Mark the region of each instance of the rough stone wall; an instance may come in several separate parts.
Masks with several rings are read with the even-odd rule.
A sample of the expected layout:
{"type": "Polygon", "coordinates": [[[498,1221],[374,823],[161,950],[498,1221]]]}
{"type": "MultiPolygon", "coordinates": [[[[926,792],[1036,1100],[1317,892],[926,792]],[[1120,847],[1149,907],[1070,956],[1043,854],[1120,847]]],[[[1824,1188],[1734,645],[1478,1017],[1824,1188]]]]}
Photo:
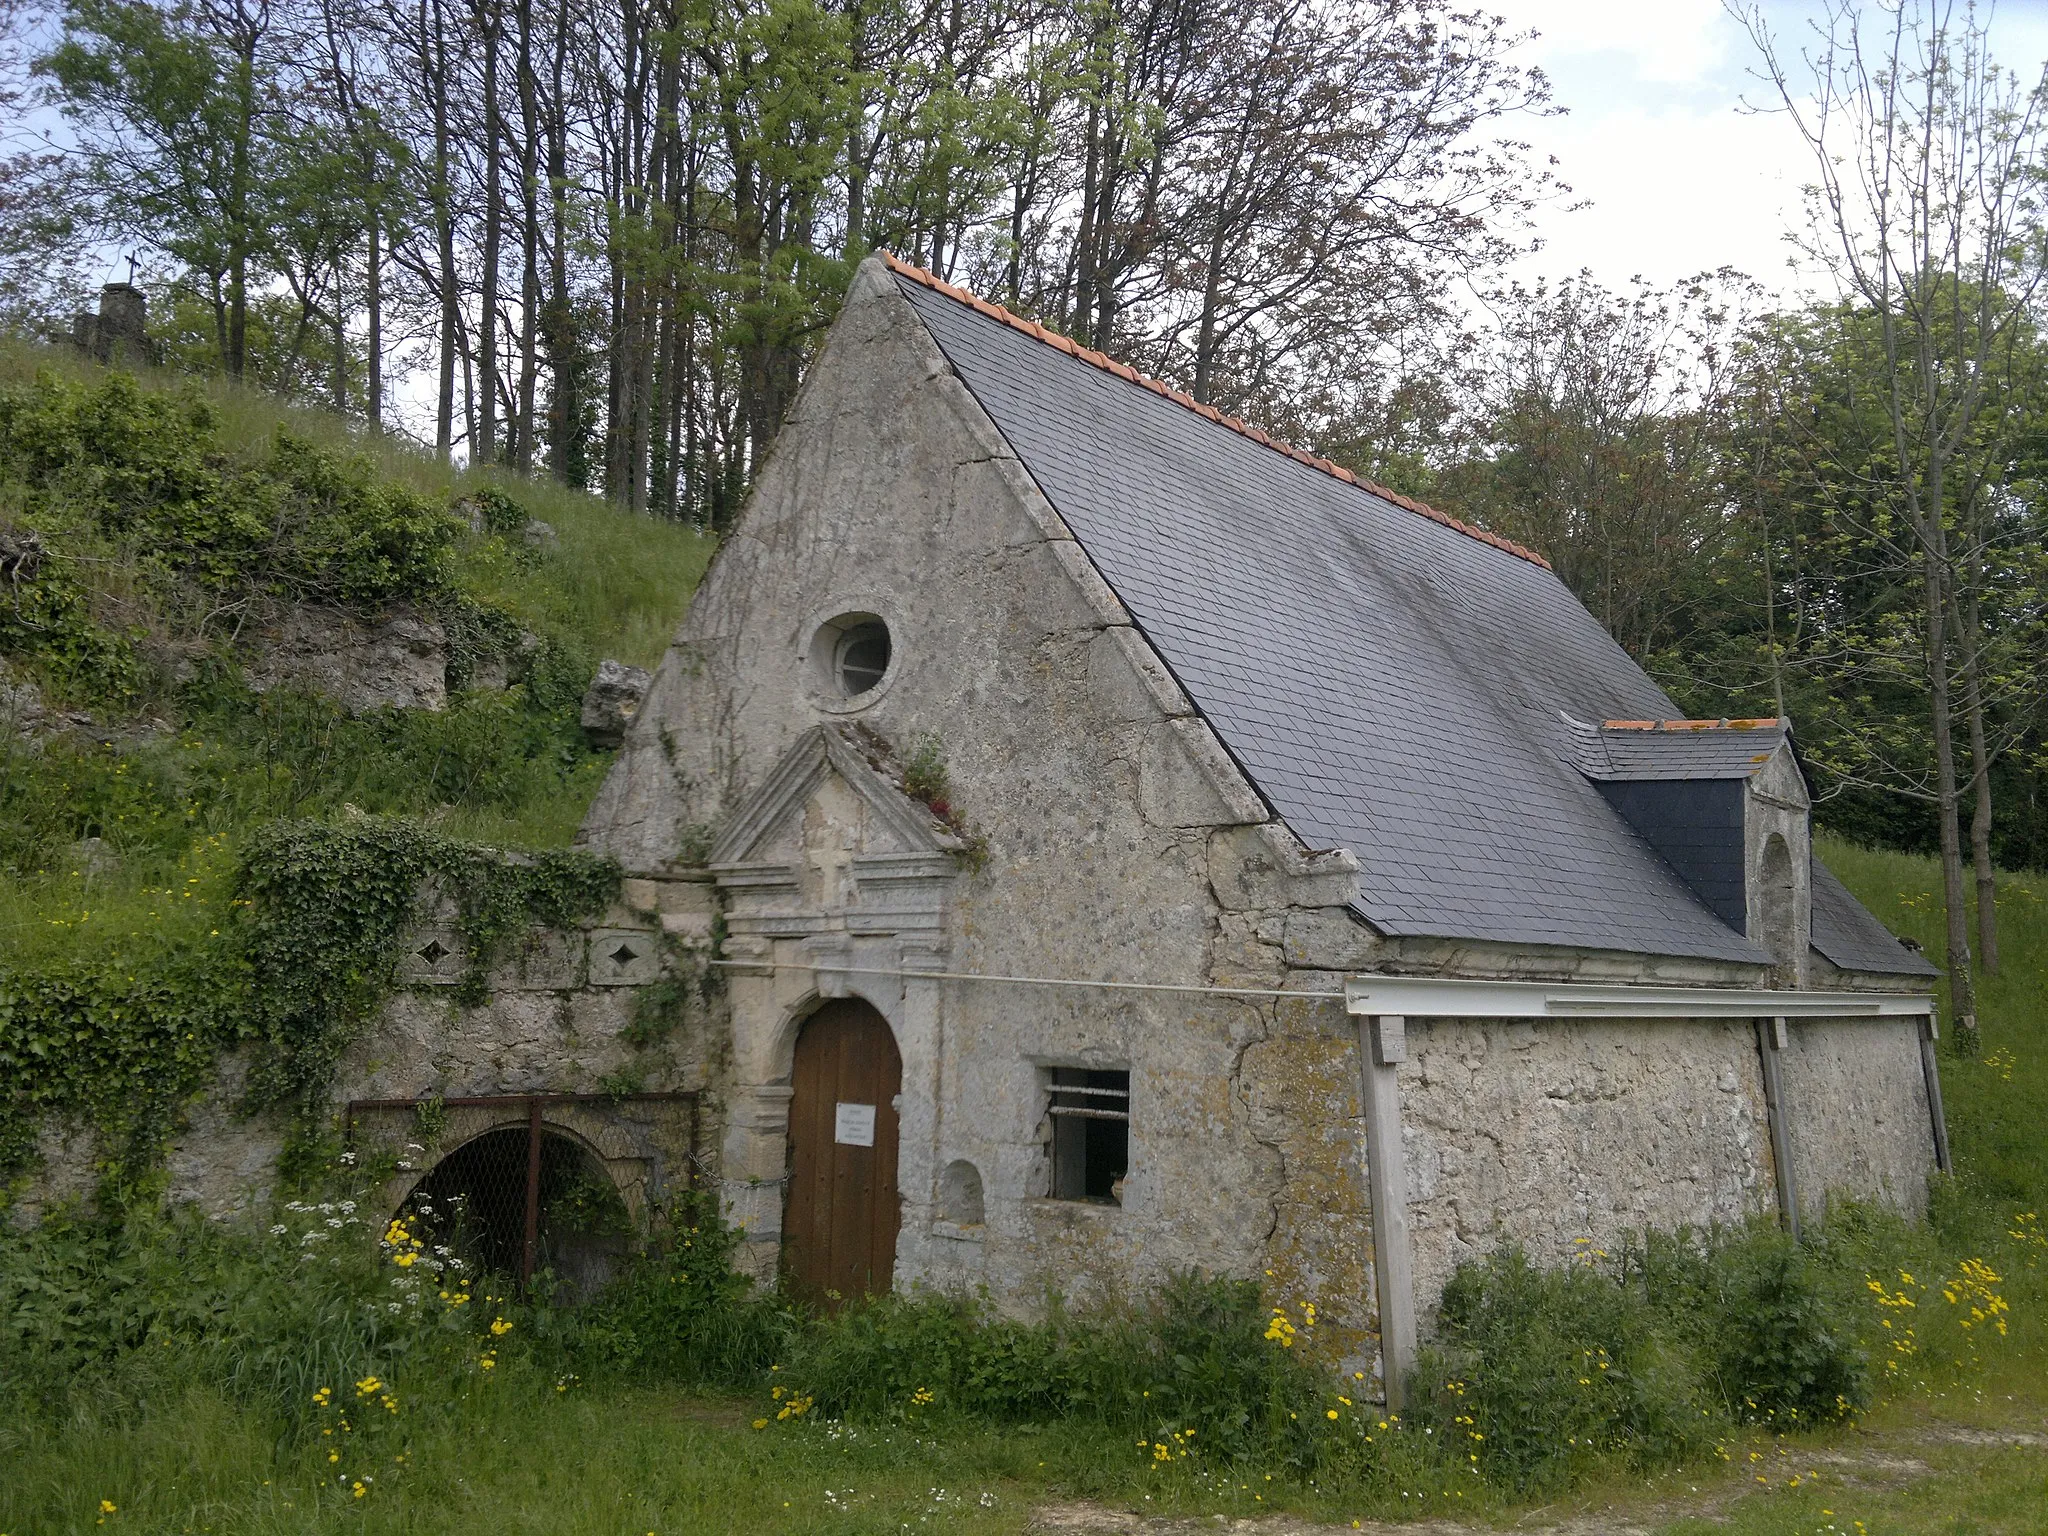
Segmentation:
{"type": "Polygon", "coordinates": [[[1802,1210],[1818,1216],[1831,1195],[1883,1200],[1916,1218],[1924,1214],[1931,1157],[1931,1121],[1920,1054],[1917,1019],[1884,1020],[1792,1020],[1788,1025],[1788,1047],[1781,1055],[1781,1075],[1789,1124],[1795,1187],[1802,1210]]]}
{"type": "Polygon", "coordinates": [[[1756,1036],[1747,1022],[1669,1021],[1438,1021],[1409,1022],[1409,1067],[1404,1068],[1404,1126],[1419,1302],[1429,1305],[1457,1263],[1517,1242],[1538,1262],[1562,1263],[1590,1246],[1611,1250],[1630,1229],[1737,1221],[1775,1208],[1768,1128],[1756,1036]]]}
{"type": "Polygon", "coordinates": [[[922,917],[882,916],[884,863],[931,856],[888,831],[883,809],[849,790],[834,770],[724,869],[731,956],[791,967],[837,958],[852,969],[834,980],[784,968],[733,974],[736,1063],[725,1155],[728,1198],[756,1241],[755,1264],[772,1267],[779,1224],[791,1045],[803,1015],[822,995],[860,995],[890,1020],[905,1060],[897,1281],[985,1283],[1008,1304],[1028,1308],[1050,1288],[1100,1296],[1146,1285],[1181,1267],[1257,1274],[1281,1175],[1279,1160],[1253,1136],[1238,1055],[1259,1032],[1257,1009],[1221,1000],[961,983],[902,983],[858,971],[906,966],[995,974],[1201,981],[1218,931],[1207,878],[1210,829],[1267,814],[1229,775],[1223,754],[922,330],[890,280],[872,268],[859,279],[738,528],[719,553],[586,827],[586,839],[648,874],[677,869],[679,855],[723,835],[809,730],[857,721],[904,756],[933,734],[947,757],[951,807],[988,846],[986,867],[952,875],[922,917]],[[1045,1071],[1052,1066],[1128,1067],[1132,1076],[1131,1175],[1121,1208],[1047,1199],[1045,1071]],[[849,705],[822,686],[811,644],[821,625],[842,613],[875,613],[890,626],[895,656],[882,684],[849,705]],[[980,1174],[986,1217],[976,1230],[940,1214],[939,1179],[962,1159],[980,1174]]]}
{"type": "MultiPolygon", "coordinates": [[[[436,914],[400,939],[396,987],[379,1019],[349,1046],[337,1067],[329,1101],[338,1117],[351,1101],[701,1089],[699,1151],[717,1144],[720,1104],[716,1091],[731,1038],[721,999],[692,1001],[669,1038],[646,1047],[626,1039],[643,984],[677,971],[696,976],[694,956],[709,939],[708,925],[677,922],[666,943],[650,890],[645,910],[622,903],[589,928],[534,931],[491,966],[487,1001],[466,1007],[454,991],[469,965],[450,912],[436,914]]],[[[244,1114],[240,1106],[249,1057],[238,1052],[224,1058],[216,1078],[188,1109],[166,1155],[167,1198],[227,1219],[262,1213],[269,1205],[288,1126],[278,1113],[244,1114]]],[[[91,1196],[96,1150],[90,1129],[51,1124],[39,1139],[40,1169],[7,1214],[14,1221],[31,1221],[57,1203],[91,1196]]],[[[598,1126],[622,1116],[584,1106],[547,1110],[545,1124],[593,1147],[614,1166],[630,1205],[664,1197],[680,1164],[665,1154],[653,1173],[631,1174],[632,1148],[610,1145],[598,1126]]],[[[453,1151],[454,1141],[429,1151],[453,1151]]],[[[390,1192],[394,1208],[404,1190],[390,1192]]]]}
{"type": "Polygon", "coordinates": [[[369,620],[333,608],[291,605],[245,648],[249,685],[260,692],[287,683],[326,694],[354,713],[384,706],[439,711],[447,706],[447,638],[439,622],[402,604],[369,620]]]}
{"type": "Polygon", "coordinates": [[[1243,1090],[1250,1112],[1249,1131],[1273,1165],[1275,1192],[1263,1257],[1274,1302],[1297,1309],[1304,1300],[1316,1306],[1323,1349],[1347,1369],[1377,1370],[1376,1310],[1356,1028],[1340,1002],[1286,1003],[1260,1010],[1262,1033],[1244,1049],[1243,1090]]]}

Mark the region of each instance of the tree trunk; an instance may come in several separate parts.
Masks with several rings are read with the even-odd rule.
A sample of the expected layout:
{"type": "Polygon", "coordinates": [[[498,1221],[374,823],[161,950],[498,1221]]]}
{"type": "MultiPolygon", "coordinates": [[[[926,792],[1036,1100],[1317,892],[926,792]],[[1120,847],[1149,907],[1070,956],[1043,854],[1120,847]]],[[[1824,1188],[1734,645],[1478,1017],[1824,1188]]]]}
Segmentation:
{"type": "Polygon", "coordinates": [[[248,261],[252,235],[249,213],[251,166],[251,141],[254,130],[254,59],[258,38],[253,28],[243,27],[237,36],[239,110],[237,137],[231,151],[230,202],[229,216],[230,274],[227,347],[224,362],[230,378],[242,379],[246,361],[248,261]]]}
{"type": "Polygon", "coordinates": [[[563,88],[569,31],[568,0],[558,0],[554,21],[555,33],[548,131],[552,257],[551,284],[546,338],[552,388],[548,411],[550,468],[556,481],[581,489],[588,480],[582,445],[582,408],[574,317],[569,288],[567,154],[567,108],[563,88]]]}
{"type": "Polygon", "coordinates": [[[335,286],[330,317],[332,352],[332,385],[333,407],[337,414],[345,414],[347,410],[348,392],[345,312],[342,301],[343,281],[342,263],[337,251],[333,270],[335,286]]]}
{"type": "Polygon", "coordinates": [[[1214,365],[1218,344],[1218,327],[1228,228],[1226,211],[1235,171],[1234,165],[1231,179],[1227,179],[1223,195],[1218,200],[1209,245],[1202,302],[1197,335],[1193,398],[1204,405],[1210,402],[1214,365]]]}
{"type": "Polygon", "coordinates": [[[497,0],[482,0],[478,13],[484,41],[485,223],[478,365],[478,422],[472,462],[492,464],[498,460],[498,389],[497,310],[499,294],[499,266],[502,235],[502,202],[500,181],[501,133],[498,108],[498,72],[501,26],[495,7],[497,0]]]}
{"type": "Polygon", "coordinates": [[[422,0],[422,56],[432,55],[430,82],[433,122],[432,197],[440,286],[439,362],[435,446],[437,455],[445,464],[452,456],[456,366],[460,300],[449,177],[450,141],[446,38],[439,0],[432,0],[430,27],[426,2],[422,0]]]}
{"type": "Polygon", "coordinates": [[[1998,967],[1996,884],[1990,844],[1993,804],[1982,682],[1981,629],[1981,603],[1973,580],[1961,610],[1964,706],[1972,769],[1972,809],[1970,835],[1976,902],[1978,964],[1988,974],[1996,974],[1998,967]]]}
{"type": "Polygon", "coordinates": [[[228,316],[228,342],[225,363],[228,376],[238,380],[243,377],[246,347],[247,260],[244,252],[236,250],[230,270],[228,316]]]}
{"type": "Polygon", "coordinates": [[[367,317],[367,393],[366,406],[368,423],[373,431],[381,431],[383,398],[382,349],[382,252],[379,208],[373,203],[368,212],[366,295],[367,317]]]}
{"type": "Polygon", "coordinates": [[[523,474],[531,472],[533,460],[535,387],[537,372],[537,323],[540,304],[538,179],[539,109],[531,43],[533,15],[531,0],[518,0],[520,35],[517,64],[522,136],[520,154],[522,237],[520,365],[516,420],[513,425],[513,465],[523,474]]]}
{"type": "Polygon", "coordinates": [[[1958,784],[1955,763],[1947,630],[1947,561],[1931,540],[1923,553],[1928,673],[1933,741],[1936,757],[1937,801],[1946,926],[1946,963],[1948,967],[1953,1027],[1958,1048],[1974,1055],[1978,1040],[1961,845],[1958,784]]]}
{"type": "Polygon", "coordinates": [[[473,359],[467,328],[459,309],[456,316],[458,345],[457,356],[460,361],[464,410],[465,442],[473,446],[478,441],[478,422],[473,359]]]}
{"type": "Polygon", "coordinates": [[[1099,99],[1090,102],[1085,137],[1085,153],[1079,215],[1080,221],[1074,248],[1075,285],[1070,316],[1065,323],[1069,333],[1085,345],[1091,340],[1090,321],[1098,242],[1094,231],[1098,178],[1104,174],[1100,126],[1103,109],[1099,99]]]}
{"type": "Polygon", "coordinates": [[[209,271],[207,275],[209,304],[212,312],[217,353],[224,363],[227,355],[227,303],[223,285],[224,271],[209,271]]]}

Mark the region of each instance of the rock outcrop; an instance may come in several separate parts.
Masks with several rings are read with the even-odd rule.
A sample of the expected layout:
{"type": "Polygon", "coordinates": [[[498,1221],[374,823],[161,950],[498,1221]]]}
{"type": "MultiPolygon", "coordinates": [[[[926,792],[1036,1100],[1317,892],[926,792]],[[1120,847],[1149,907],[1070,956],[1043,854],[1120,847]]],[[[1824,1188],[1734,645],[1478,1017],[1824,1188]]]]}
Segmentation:
{"type": "Polygon", "coordinates": [[[447,707],[447,635],[438,620],[404,605],[367,620],[334,608],[310,606],[286,609],[275,626],[257,637],[244,659],[250,685],[260,692],[288,683],[328,695],[353,713],[380,707],[437,710],[447,707]]]}
{"type": "Polygon", "coordinates": [[[606,659],[601,664],[585,695],[582,707],[581,724],[592,745],[607,749],[620,747],[629,727],[641,708],[652,680],[648,670],[630,666],[613,659],[606,659]]]}

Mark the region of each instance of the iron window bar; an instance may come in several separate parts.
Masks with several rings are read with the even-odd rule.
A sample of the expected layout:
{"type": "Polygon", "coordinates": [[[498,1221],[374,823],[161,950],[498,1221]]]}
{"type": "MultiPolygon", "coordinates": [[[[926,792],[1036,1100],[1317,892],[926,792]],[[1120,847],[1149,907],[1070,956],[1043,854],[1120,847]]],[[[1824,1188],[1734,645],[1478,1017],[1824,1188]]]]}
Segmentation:
{"type": "Polygon", "coordinates": [[[1054,1082],[1050,1087],[1049,1114],[1062,1117],[1100,1119],[1129,1122],[1130,1088],[1054,1082]],[[1097,1107],[1085,1104],[1062,1103],[1061,1099],[1070,1095],[1085,1096],[1116,1101],[1116,1107],[1097,1107]]]}

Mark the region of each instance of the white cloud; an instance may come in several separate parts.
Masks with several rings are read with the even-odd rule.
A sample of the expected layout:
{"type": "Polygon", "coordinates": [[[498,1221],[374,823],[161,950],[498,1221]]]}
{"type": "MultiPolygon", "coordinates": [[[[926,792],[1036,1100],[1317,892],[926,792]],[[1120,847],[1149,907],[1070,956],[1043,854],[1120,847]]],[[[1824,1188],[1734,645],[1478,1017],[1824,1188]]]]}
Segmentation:
{"type": "Polygon", "coordinates": [[[1581,55],[1620,55],[1627,60],[1626,73],[1638,82],[1691,83],[1712,77],[1726,61],[1730,39],[1721,0],[1497,0],[1487,8],[1503,15],[1515,30],[1535,29],[1540,35],[1531,47],[1531,59],[1549,69],[1581,55]]]}
{"type": "MultiPolygon", "coordinates": [[[[1813,281],[1788,269],[1787,230],[1804,227],[1801,188],[1815,177],[1809,150],[1783,116],[1745,112],[1741,101],[1772,102],[1776,95],[1754,78],[1755,51],[1741,24],[1716,0],[1491,0],[1511,29],[1540,32],[1522,56],[1547,71],[1565,115],[1526,122],[1517,130],[1542,154],[1553,155],[1584,208],[1546,207],[1535,218],[1546,248],[1517,267],[1518,277],[1560,277],[1584,267],[1612,286],[1639,274],[1660,285],[1724,265],[1740,268],[1788,298],[1808,290],[1813,281]]],[[[2048,0],[2009,0],[1990,14],[1994,53],[2022,76],[2034,77],[2048,53],[2048,0]]],[[[1818,9],[1813,0],[1763,0],[1773,32],[1795,53],[1818,9]]]]}
{"type": "Polygon", "coordinates": [[[1586,268],[1611,286],[1637,275],[1664,286],[1699,272],[1732,265],[1788,296],[1808,286],[1787,267],[1793,253],[1783,236],[1801,220],[1801,187],[1813,177],[1807,150],[1784,117],[1744,111],[1742,98],[1764,99],[1750,72],[1753,52],[1741,25],[1714,0],[1495,0],[1510,25],[1542,31],[1526,58],[1551,74],[1561,116],[1530,122],[1524,133],[1541,153],[1554,156],[1580,207],[1549,206],[1535,216],[1544,249],[1518,265],[1517,276],[1556,278],[1586,268]]]}
{"type": "Polygon", "coordinates": [[[1702,108],[1672,102],[1661,110],[1632,105],[1546,122],[1536,141],[1555,155],[1582,208],[1546,207],[1536,220],[1546,248],[1525,264],[1530,271],[1554,275],[1586,266],[1612,284],[1639,273],[1660,285],[1720,265],[1736,266],[1776,289],[1793,287],[1784,232],[1800,218],[1801,188],[1812,176],[1805,146],[1781,117],[1740,113],[1731,103],[1702,108]]]}

